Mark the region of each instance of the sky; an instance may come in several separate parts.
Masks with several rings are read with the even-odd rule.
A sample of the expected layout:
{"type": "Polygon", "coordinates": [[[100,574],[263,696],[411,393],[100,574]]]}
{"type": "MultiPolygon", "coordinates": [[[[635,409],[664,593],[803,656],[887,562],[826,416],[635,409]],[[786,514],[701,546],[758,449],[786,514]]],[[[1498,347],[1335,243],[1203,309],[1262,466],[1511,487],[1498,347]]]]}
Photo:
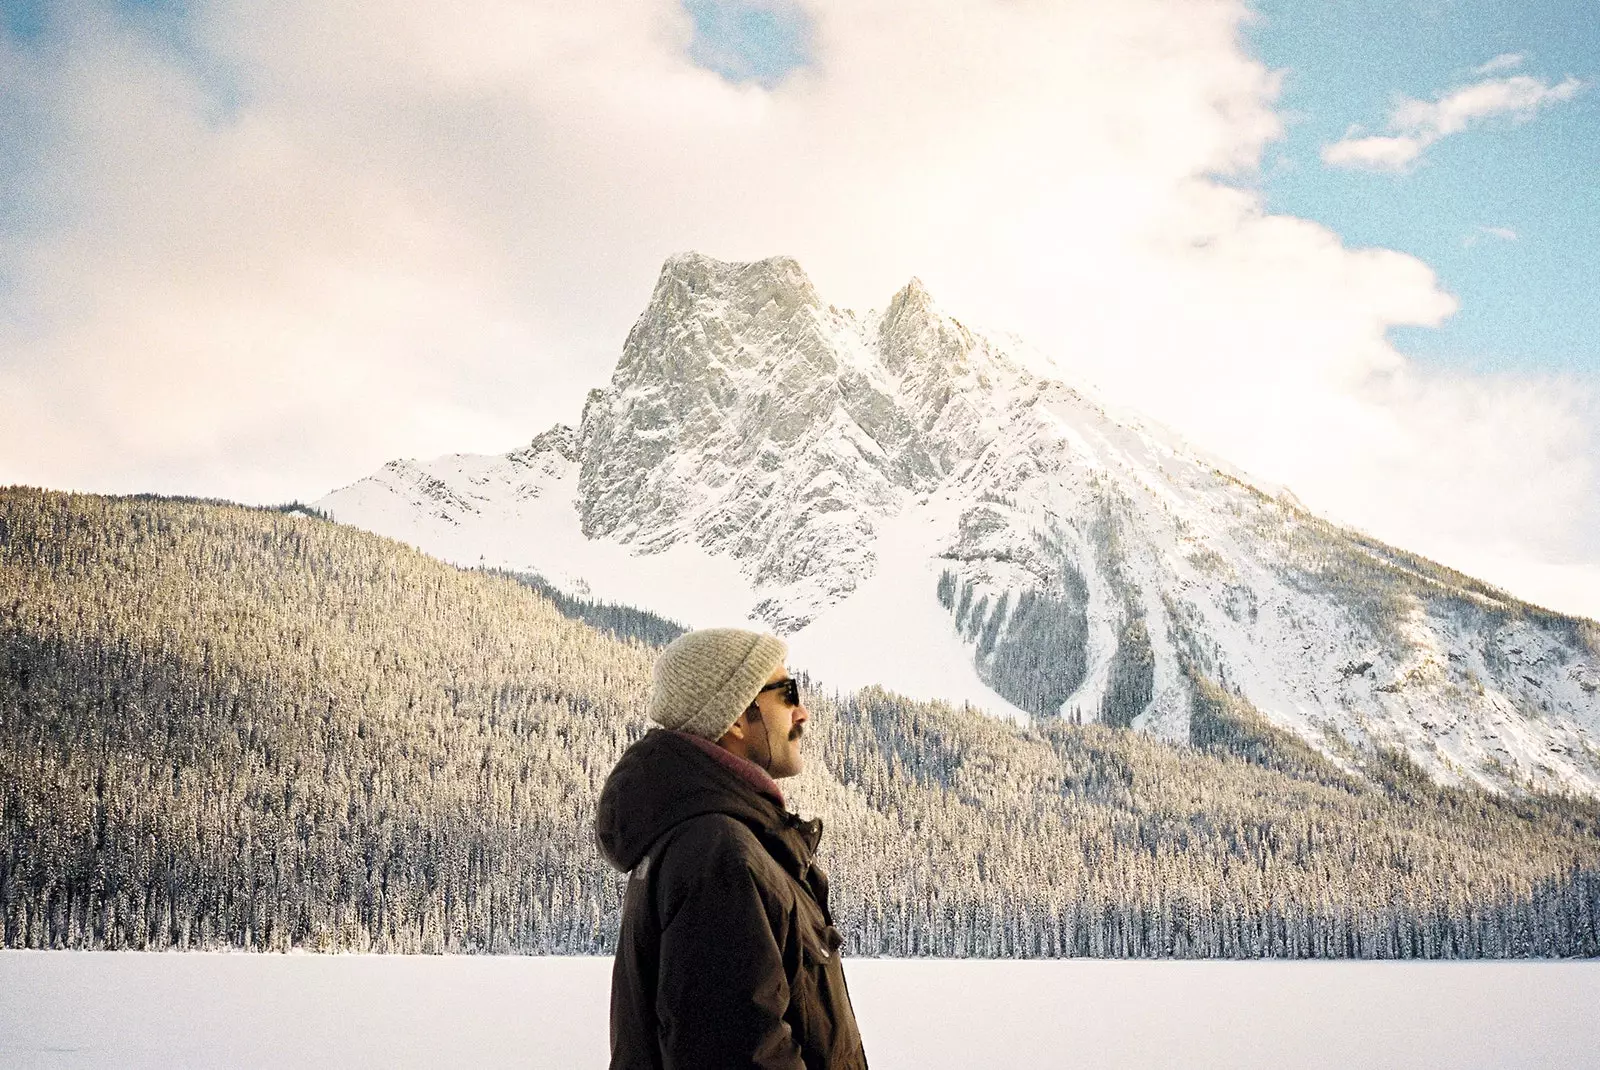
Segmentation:
{"type": "Polygon", "coordinates": [[[1474,0],[1413,4],[1261,0],[1246,31],[1248,47],[1285,76],[1276,106],[1286,122],[1285,137],[1267,149],[1262,166],[1267,208],[1319,221],[1354,245],[1379,245],[1413,254],[1428,263],[1461,304],[1456,314],[1435,328],[1399,328],[1393,340],[1402,353],[1445,370],[1600,373],[1600,240],[1600,99],[1589,86],[1600,69],[1600,5],[1536,0],[1515,4],[1474,0]],[[1402,166],[1325,165],[1322,149],[1344,142],[1352,124],[1369,136],[1391,136],[1400,100],[1430,104],[1478,87],[1481,111],[1402,166]]]}
{"type": "Polygon", "coordinates": [[[314,499],[396,457],[513,449],[555,422],[576,422],[586,390],[604,384],[665,257],[689,249],[732,260],[795,255],[830,302],[878,308],[913,275],[964,322],[1025,337],[1063,370],[1329,516],[1555,607],[1600,618],[1600,279],[1600,23],[1594,3],[1306,0],[590,0],[464,0],[448,12],[416,0],[284,0],[268,7],[231,0],[0,0],[0,482],[108,492],[157,491],[265,502],[314,499]]]}

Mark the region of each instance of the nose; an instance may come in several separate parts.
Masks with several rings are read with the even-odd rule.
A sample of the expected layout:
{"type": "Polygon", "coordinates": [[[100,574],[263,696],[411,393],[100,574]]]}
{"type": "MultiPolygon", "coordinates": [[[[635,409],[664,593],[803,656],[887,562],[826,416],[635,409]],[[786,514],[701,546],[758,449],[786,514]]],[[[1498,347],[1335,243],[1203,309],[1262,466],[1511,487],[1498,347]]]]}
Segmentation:
{"type": "Polygon", "coordinates": [[[804,705],[800,704],[795,707],[792,716],[792,725],[802,724],[808,720],[809,714],[804,705]]]}

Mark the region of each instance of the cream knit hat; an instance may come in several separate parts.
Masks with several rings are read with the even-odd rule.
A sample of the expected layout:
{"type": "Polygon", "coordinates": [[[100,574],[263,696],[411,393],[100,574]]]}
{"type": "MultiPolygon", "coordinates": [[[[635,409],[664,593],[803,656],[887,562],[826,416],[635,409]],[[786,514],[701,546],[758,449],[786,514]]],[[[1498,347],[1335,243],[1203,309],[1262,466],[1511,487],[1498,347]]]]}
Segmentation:
{"type": "Polygon", "coordinates": [[[787,651],[786,644],[775,636],[726,627],[686,632],[666,647],[655,662],[648,716],[659,725],[716,741],[752,702],[773,671],[783,664],[787,651]]]}

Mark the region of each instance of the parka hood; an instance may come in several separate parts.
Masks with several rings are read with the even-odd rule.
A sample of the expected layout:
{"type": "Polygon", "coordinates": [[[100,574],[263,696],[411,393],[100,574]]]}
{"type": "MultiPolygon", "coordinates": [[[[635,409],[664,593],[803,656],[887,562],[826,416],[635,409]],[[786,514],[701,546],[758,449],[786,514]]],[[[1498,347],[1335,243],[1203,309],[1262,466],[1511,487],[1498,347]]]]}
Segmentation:
{"type": "Polygon", "coordinates": [[[821,830],[818,822],[802,822],[768,795],[700,749],[695,742],[669,730],[653,729],[624,752],[602,788],[596,811],[596,840],[603,857],[619,871],[630,872],[662,834],[689,818],[709,813],[725,813],[749,825],[765,841],[788,829],[797,830],[813,851],[821,830]]]}

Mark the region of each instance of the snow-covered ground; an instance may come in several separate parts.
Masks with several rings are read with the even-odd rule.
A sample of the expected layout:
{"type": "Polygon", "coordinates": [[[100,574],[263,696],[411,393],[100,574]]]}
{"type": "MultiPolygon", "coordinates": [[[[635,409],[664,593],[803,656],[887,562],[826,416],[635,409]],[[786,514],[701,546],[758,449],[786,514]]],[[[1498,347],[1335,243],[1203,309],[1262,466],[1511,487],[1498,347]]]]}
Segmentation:
{"type": "MultiPolygon", "coordinates": [[[[874,1070],[994,1067],[1202,1068],[1497,1068],[1600,1068],[1600,963],[1396,963],[852,960],[846,970],[874,1070]]],[[[294,956],[0,951],[0,1067],[114,1067],[211,1068],[500,1067],[582,1068],[605,1066],[609,958],[294,956]]]]}

